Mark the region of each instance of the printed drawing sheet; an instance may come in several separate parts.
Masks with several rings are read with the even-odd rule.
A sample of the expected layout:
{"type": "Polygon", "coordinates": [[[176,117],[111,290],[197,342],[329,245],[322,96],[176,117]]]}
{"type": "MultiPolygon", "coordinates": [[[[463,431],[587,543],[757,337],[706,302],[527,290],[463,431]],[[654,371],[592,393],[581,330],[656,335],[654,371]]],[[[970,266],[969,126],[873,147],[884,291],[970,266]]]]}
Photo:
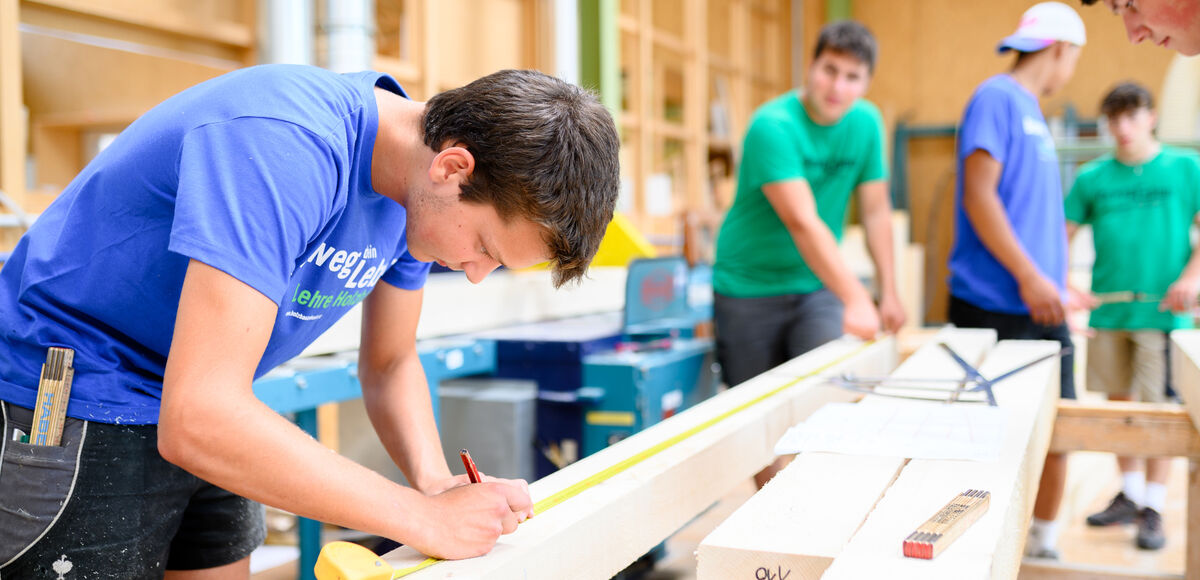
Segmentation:
{"type": "Polygon", "coordinates": [[[780,455],[807,452],[823,452],[843,454],[900,457],[919,459],[953,459],[983,461],[997,461],[1004,440],[1005,414],[997,407],[960,403],[954,404],[869,398],[861,403],[830,403],[815,412],[808,420],[789,429],[776,445],[775,452],[780,455]]]}

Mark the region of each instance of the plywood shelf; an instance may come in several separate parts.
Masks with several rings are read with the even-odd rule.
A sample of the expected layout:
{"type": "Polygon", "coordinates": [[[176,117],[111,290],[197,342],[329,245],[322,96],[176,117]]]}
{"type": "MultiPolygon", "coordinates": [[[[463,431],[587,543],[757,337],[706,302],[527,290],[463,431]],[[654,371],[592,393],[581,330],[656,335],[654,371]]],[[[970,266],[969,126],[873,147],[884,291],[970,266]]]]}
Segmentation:
{"type": "Polygon", "coordinates": [[[252,22],[239,12],[245,9],[236,2],[197,3],[189,10],[181,10],[179,5],[155,2],[141,2],[133,0],[104,2],[96,2],[92,0],[24,0],[25,4],[55,9],[61,12],[87,16],[127,25],[163,31],[204,41],[223,44],[243,49],[252,49],[255,39],[252,22]],[[216,11],[225,11],[227,18],[222,18],[216,11]]]}
{"type": "MultiPolygon", "coordinates": [[[[258,62],[257,0],[207,0],[203,2],[163,2],[159,0],[0,0],[0,189],[20,200],[24,191],[60,192],[89,161],[101,134],[116,133],[164,99],[199,82],[258,62]]],[[[458,86],[505,67],[554,71],[552,56],[553,27],[549,4],[540,0],[375,0],[375,18],[382,35],[371,67],[394,76],[415,99],[426,99],[441,90],[458,86]],[[451,16],[468,15],[455,21],[460,40],[446,45],[438,35],[439,23],[451,16]]],[[[11,228],[0,232],[0,252],[13,248],[19,232],[11,228]]]]}
{"type": "Polygon", "coordinates": [[[773,46],[790,46],[790,2],[786,0],[732,0],[642,1],[623,0],[617,20],[621,39],[621,66],[624,78],[622,126],[633,133],[626,138],[623,171],[632,188],[633,220],[654,240],[675,240],[689,211],[723,211],[728,195],[716,200],[712,192],[725,186],[734,170],[731,160],[752,111],[765,100],[789,89],[790,50],[782,49],[777,59],[756,58],[766,40],[773,46]],[[672,215],[662,216],[664,186],[672,192],[672,215]],[[711,165],[714,151],[720,159],[720,165],[711,165]],[[713,126],[721,127],[718,135],[713,133],[713,126]],[[713,120],[714,109],[721,118],[713,120]]]}

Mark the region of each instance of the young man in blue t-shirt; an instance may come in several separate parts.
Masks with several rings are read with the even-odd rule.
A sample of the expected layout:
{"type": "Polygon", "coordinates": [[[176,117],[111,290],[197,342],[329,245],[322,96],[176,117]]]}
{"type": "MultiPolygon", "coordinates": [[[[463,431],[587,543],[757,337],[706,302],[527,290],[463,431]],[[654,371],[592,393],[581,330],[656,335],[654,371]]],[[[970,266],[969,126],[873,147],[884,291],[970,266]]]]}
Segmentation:
{"type": "MultiPolygon", "coordinates": [[[[1071,340],[1064,316],[1067,264],[1067,243],[1062,190],[1055,146],[1037,101],[1059,90],[1071,78],[1085,38],[1084,25],[1074,10],[1062,3],[1046,2],[1027,9],[1016,32],[1002,40],[997,50],[1018,52],[1012,71],[986,79],[976,90],[966,108],[957,137],[957,172],[955,242],[949,258],[950,290],[949,321],[958,327],[995,328],[1000,339],[1056,340],[1070,348],[1071,340]]],[[[1027,556],[1056,557],[1056,518],[1065,479],[1065,456],[1048,455],[1034,509],[1034,525],[1026,544],[1027,556]]],[[[1074,399],[1073,356],[1061,358],[1061,397],[1074,399]]]]}
{"type": "Polygon", "coordinates": [[[618,138],[611,117],[595,98],[576,87],[533,71],[501,71],[422,103],[411,101],[393,79],[377,72],[340,75],[310,67],[271,65],[238,70],[185,90],[139,118],[81,172],[24,236],[0,273],[0,320],[7,356],[0,358],[0,409],[4,451],[0,474],[0,576],[27,578],[49,576],[60,558],[81,578],[248,577],[248,555],[265,534],[259,501],[308,517],[395,539],[432,555],[453,559],[481,555],[532,512],[525,482],[490,479],[476,486],[451,475],[442,453],[414,340],[429,262],[437,261],[478,282],[500,265],[520,267],[551,260],[558,285],[583,275],[612,216],[618,185],[618,138]],[[401,486],[326,449],[253,397],[251,381],[299,352],[359,301],[365,306],[358,376],[373,425],[414,488],[401,486]],[[14,429],[29,430],[41,363],[51,345],[73,348],[75,375],[62,446],[40,448],[13,440],[14,429]]]}

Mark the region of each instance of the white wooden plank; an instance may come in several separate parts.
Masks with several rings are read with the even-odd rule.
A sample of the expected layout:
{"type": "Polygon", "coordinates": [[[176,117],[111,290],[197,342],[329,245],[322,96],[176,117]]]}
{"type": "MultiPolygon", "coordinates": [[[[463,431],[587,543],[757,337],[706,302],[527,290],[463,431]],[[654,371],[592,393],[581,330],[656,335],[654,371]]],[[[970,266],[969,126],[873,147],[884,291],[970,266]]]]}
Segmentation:
{"type": "Polygon", "coordinates": [[[1200,429],[1200,330],[1178,330],[1171,332],[1173,385],[1182,400],[1194,424],[1200,429]]]}
{"type": "MultiPolygon", "coordinates": [[[[748,404],[744,409],[733,414],[524,523],[514,534],[504,536],[489,555],[471,560],[443,562],[407,577],[416,580],[435,578],[470,578],[571,579],[609,578],[671,534],[704,509],[773,460],[772,446],[785,429],[826,400],[848,400],[850,392],[821,384],[824,373],[844,371],[886,373],[895,365],[895,343],[890,337],[867,346],[849,339],[832,342],[790,363],[786,373],[768,372],[532,484],[531,494],[536,502],[659,444],[684,434],[748,404]],[[750,403],[788,384],[792,386],[754,404],[750,403]]],[[[424,558],[405,547],[384,556],[391,565],[402,568],[419,562],[424,558]]]]}
{"type": "Polygon", "coordinates": [[[697,579],[716,580],[771,577],[804,580],[820,578],[906,463],[904,458],[873,457],[820,453],[802,453],[763,488],[703,540],[697,551],[697,579]]]}
{"type": "MultiPolygon", "coordinates": [[[[1005,441],[1000,460],[993,462],[933,460],[910,460],[861,528],[822,577],[827,580],[872,578],[913,579],[1016,578],[1021,550],[1053,424],[1059,381],[1058,359],[1050,359],[996,385],[996,397],[1006,417],[1005,441]],[[954,496],[967,489],[982,489],[992,492],[990,510],[941,555],[931,561],[902,557],[901,541],[954,496]]],[[[1057,342],[1002,341],[987,357],[980,370],[986,376],[994,376],[1036,358],[1059,350],[1057,342]]]]}
{"type": "MultiPolygon", "coordinates": [[[[1177,330],[1171,332],[1173,384],[1196,428],[1200,430],[1200,330],[1177,330]]],[[[1200,578],[1200,461],[1193,460],[1188,463],[1190,467],[1187,506],[1187,536],[1188,548],[1186,558],[1186,570],[1188,578],[1200,578]]]]}
{"type": "MultiPolygon", "coordinates": [[[[803,580],[820,578],[897,476],[906,461],[903,457],[858,456],[806,452],[800,455],[766,486],[701,542],[697,552],[699,580],[722,580],[733,578],[785,577],[791,580],[803,580]]],[[[965,373],[937,344],[945,342],[967,360],[976,364],[996,341],[995,331],[947,328],[941,330],[890,375],[894,378],[958,379],[965,373]]],[[[899,399],[874,395],[866,397],[880,404],[897,404],[899,399]]]]}

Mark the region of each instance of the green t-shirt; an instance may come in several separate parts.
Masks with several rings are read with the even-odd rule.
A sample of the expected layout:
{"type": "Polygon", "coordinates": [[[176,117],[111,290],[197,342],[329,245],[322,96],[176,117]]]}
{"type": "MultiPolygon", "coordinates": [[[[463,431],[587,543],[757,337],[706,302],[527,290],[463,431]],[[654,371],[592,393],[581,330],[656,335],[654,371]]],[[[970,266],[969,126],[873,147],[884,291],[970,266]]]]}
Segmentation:
{"type": "Polygon", "coordinates": [[[759,297],[812,292],[821,289],[822,283],[805,263],[790,234],[762,191],[764,184],[805,179],[813,192],[818,214],[837,239],[841,239],[848,201],[856,187],[865,182],[885,179],[887,174],[883,153],[883,124],[878,109],[865,99],[857,101],[836,124],[825,126],[817,124],[809,117],[797,92],[791,91],[764,104],[753,115],[745,137],[735,199],[724,220],[717,239],[713,282],[715,291],[730,297],[759,297]]]}
{"type": "Polygon", "coordinates": [[[1090,324],[1093,328],[1126,330],[1190,328],[1190,318],[1158,311],[1158,302],[1183,270],[1192,253],[1189,232],[1195,215],[1200,209],[1200,159],[1194,151],[1164,146],[1159,154],[1142,166],[1128,166],[1108,155],[1090,162],[1082,167],[1065,202],[1065,212],[1068,222],[1092,225],[1096,255],[1091,287],[1094,293],[1132,292],[1144,294],[1153,300],[1141,302],[1124,302],[1104,304],[1091,313],[1090,324]]]}

